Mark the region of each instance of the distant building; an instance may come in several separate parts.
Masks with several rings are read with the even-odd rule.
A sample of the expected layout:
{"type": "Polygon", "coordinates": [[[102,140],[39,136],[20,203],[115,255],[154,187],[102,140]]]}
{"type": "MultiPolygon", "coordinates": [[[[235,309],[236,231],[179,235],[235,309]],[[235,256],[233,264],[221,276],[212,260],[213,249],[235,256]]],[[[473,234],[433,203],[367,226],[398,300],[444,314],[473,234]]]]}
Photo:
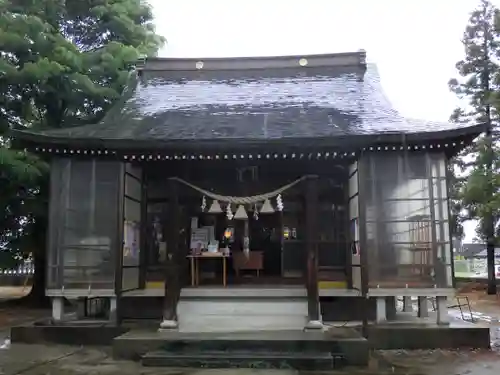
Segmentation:
{"type": "MultiPolygon", "coordinates": [[[[487,255],[486,244],[474,243],[463,243],[459,251],[455,251],[455,255],[462,257],[466,259],[475,258],[486,258],[487,255]]],[[[495,248],[495,258],[500,258],[500,248],[495,248]]]]}
{"type": "MultiPolygon", "coordinates": [[[[486,258],[487,256],[487,251],[485,248],[478,253],[473,256],[475,258],[486,258]]],[[[495,258],[496,258],[500,259],[500,248],[495,248],[495,258]]]]}

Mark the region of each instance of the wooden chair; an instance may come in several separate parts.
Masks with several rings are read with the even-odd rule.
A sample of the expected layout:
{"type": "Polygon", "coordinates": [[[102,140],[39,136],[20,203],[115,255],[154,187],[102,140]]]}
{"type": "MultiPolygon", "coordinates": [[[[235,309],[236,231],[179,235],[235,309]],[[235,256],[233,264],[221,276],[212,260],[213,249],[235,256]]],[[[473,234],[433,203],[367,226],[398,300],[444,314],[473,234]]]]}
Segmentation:
{"type": "Polygon", "coordinates": [[[240,270],[249,270],[256,271],[257,278],[258,276],[259,278],[260,272],[263,268],[263,251],[250,251],[248,256],[244,253],[240,251],[232,253],[233,263],[233,267],[235,271],[237,277],[240,277],[240,270]]]}

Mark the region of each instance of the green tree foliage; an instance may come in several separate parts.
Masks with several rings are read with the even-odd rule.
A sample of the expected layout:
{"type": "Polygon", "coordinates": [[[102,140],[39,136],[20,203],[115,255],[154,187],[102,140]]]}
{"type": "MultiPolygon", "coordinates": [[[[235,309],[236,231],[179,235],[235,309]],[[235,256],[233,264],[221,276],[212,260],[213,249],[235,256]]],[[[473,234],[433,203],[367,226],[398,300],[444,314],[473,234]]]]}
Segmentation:
{"type": "Polygon", "coordinates": [[[476,219],[479,223],[477,230],[478,237],[483,240],[487,240],[489,221],[490,217],[495,224],[500,216],[500,199],[499,192],[500,184],[497,133],[499,118],[500,67],[498,63],[498,57],[500,53],[500,18],[498,9],[486,0],[481,0],[479,6],[471,14],[462,41],[465,52],[464,59],[455,64],[460,77],[449,81],[450,89],[458,95],[466,103],[465,107],[455,110],[451,118],[455,121],[490,125],[492,129],[492,137],[484,136],[477,140],[474,145],[466,150],[456,158],[454,165],[454,185],[452,189],[452,198],[455,203],[455,214],[462,213],[463,217],[458,216],[458,220],[463,219],[476,219]]]}
{"type": "Polygon", "coordinates": [[[140,55],[154,55],[165,40],[154,32],[152,11],[149,5],[141,0],[0,0],[0,211],[0,246],[7,244],[8,249],[34,251],[42,261],[47,209],[47,164],[35,156],[14,149],[7,135],[8,129],[13,127],[58,128],[97,122],[120,95],[126,84],[132,66],[140,55]]]}

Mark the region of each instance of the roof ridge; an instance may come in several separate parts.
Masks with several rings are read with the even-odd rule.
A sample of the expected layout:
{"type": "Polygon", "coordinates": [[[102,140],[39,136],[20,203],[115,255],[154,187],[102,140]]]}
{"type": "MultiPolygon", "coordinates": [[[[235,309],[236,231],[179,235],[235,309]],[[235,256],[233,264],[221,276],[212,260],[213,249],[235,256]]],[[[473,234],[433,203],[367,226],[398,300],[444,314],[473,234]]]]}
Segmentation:
{"type": "Polygon", "coordinates": [[[143,58],[139,59],[136,65],[140,69],[148,71],[153,70],[181,70],[185,71],[208,70],[238,70],[261,69],[279,68],[302,67],[305,69],[309,67],[344,66],[357,66],[366,68],[366,51],[360,50],[355,52],[332,53],[326,54],[302,54],[279,56],[259,56],[237,57],[189,57],[185,58],[175,57],[148,57],[144,60],[143,58]]]}

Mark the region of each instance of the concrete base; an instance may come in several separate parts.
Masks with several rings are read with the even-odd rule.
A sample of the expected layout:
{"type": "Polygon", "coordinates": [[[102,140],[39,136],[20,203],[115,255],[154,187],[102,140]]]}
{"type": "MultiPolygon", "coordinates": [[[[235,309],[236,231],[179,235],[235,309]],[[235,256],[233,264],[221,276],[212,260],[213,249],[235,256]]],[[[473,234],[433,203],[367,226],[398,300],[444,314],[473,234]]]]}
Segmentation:
{"type": "Polygon", "coordinates": [[[403,299],[403,312],[413,312],[413,306],[412,297],[410,296],[404,296],[403,299]]]}
{"type": "Polygon", "coordinates": [[[226,333],[190,333],[174,332],[166,334],[141,330],[133,330],[115,339],[113,343],[113,355],[115,359],[136,360],[141,359],[144,366],[158,366],[199,367],[246,367],[246,363],[254,367],[257,362],[266,368],[274,368],[273,363],[281,363],[292,368],[307,368],[307,363],[312,364],[316,363],[319,369],[326,370],[325,366],[332,368],[337,367],[341,364],[364,366],[368,364],[369,352],[368,341],[352,330],[352,337],[337,337],[333,334],[320,331],[311,332],[293,331],[281,331],[226,333]]]}
{"type": "Polygon", "coordinates": [[[448,298],[443,296],[440,296],[436,297],[436,303],[437,319],[436,323],[439,325],[449,325],[450,323],[450,318],[448,312],[448,298]]]}
{"type": "Polygon", "coordinates": [[[71,345],[95,345],[100,346],[111,345],[114,338],[128,332],[128,328],[109,324],[106,322],[78,321],[56,324],[50,321],[46,321],[28,325],[16,326],[11,328],[11,341],[14,343],[39,344],[47,343],[71,345]]]}
{"type": "Polygon", "coordinates": [[[52,300],[52,318],[54,322],[59,322],[63,321],[64,317],[64,298],[62,297],[53,297],[52,300]]]}
{"type": "Polygon", "coordinates": [[[114,324],[116,324],[118,320],[117,313],[117,298],[115,297],[110,297],[109,300],[109,312],[108,317],[109,315],[109,321],[114,324]]]}
{"type": "Polygon", "coordinates": [[[363,297],[320,297],[320,303],[321,313],[323,322],[334,322],[357,321],[362,321],[365,314],[366,314],[369,321],[374,321],[376,314],[376,298],[371,298],[367,299],[363,297]]]}
{"type": "Polygon", "coordinates": [[[386,297],[386,316],[389,321],[396,319],[396,311],[397,313],[396,306],[396,297],[394,296],[390,296],[386,297]]]}
{"type": "Polygon", "coordinates": [[[177,330],[179,325],[177,324],[179,323],[175,320],[163,320],[160,324],[159,332],[160,331],[166,331],[177,330]]]}
{"type": "Polygon", "coordinates": [[[375,318],[376,323],[383,323],[387,321],[387,308],[386,297],[377,297],[376,300],[376,320],[375,318]]]}
{"type": "Polygon", "coordinates": [[[307,331],[323,330],[324,328],[324,326],[322,322],[318,320],[314,320],[312,321],[308,321],[305,327],[303,328],[307,331]]]}
{"type": "Polygon", "coordinates": [[[429,317],[429,304],[428,297],[426,296],[419,296],[418,299],[418,309],[417,316],[420,318],[425,318],[429,317]]]}
{"type": "Polygon", "coordinates": [[[427,349],[450,349],[473,348],[479,348],[490,349],[490,334],[489,327],[481,327],[473,324],[469,325],[455,325],[451,324],[446,326],[431,325],[427,326],[423,325],[381,325],[379,324],[369,327],[368,339],[372,348],[379,350],[389,350],[404,349],[408,350],[427,349]]]}

